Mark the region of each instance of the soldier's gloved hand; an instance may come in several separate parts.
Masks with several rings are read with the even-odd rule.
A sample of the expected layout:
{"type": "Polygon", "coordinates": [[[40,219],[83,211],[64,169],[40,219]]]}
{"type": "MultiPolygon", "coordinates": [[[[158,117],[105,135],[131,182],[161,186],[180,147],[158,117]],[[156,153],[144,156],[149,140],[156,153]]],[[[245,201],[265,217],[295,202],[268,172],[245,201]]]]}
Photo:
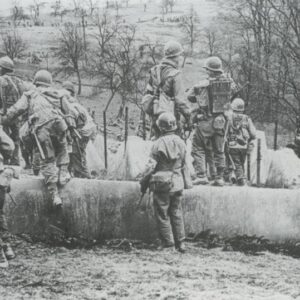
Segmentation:
{"type": "Polygon", "coordinates": [[[145,178],[143,178],[139,181],[140,185],[140,190],[142,194],[145,194],[148,188],[147,182],[146,182],[145,178]]]}

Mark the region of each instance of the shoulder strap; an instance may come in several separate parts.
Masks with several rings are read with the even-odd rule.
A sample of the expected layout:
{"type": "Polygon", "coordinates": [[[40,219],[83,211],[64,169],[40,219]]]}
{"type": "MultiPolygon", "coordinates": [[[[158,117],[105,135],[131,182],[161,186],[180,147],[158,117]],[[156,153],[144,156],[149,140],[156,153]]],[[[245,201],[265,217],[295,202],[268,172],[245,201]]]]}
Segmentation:
{"type": "Polygon", "coordinates": [[[11,84],[17,93],[18,98],[20,98],[20,94],[18,89],[16,85],[13,81],[10,76],[6,75],[4,75],[7,80],[8,78],[8,80],[11,84]]]}

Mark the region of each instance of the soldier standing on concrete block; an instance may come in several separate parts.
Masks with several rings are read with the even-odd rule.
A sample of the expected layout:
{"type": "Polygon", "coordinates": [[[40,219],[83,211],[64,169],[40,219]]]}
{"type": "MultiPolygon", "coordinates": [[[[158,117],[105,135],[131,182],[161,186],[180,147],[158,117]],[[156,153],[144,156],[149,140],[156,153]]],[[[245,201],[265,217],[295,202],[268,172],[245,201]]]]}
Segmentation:
{"type": "Polygon", "coordinates": [[[76,113],[74,116],[76,124],[76,129],[80,135],[80,139],[72,130],[70,133],[72,138],[71,145],[70,160],[69,169],[71,173],[74,177],[85,178],[91,178],[91,176],[87,166],[86,154],[86,150],[89,140],[95,138],[97,131],[97,127],[92,118],[89,114],[87,110],[79,103],[75,96],[75,88],[72,82],[67,81],[63,83],[63,87],[66,91],[68,93],[64,96],[73,108],[76,113]]]}
{"type": "Polygon", "coordinates": [[[254,147],[253,142],[256,137],[256,130],[254,125],[250,117],[244,114],[245,106],[244,101],[240,98],[235,98],[231,105],[233,112],[229,118],[228,139],[228,143],[229,153],[235,166],[235,174],[237,181],[237,185],[244,186],[246,183],[246,179],[244,169],[245,162],[247,155],[247,153],[251,153],[254,147]]]}
{"type": "Polygon", "coordinates": [[[206,60],[205,68],[209,77],[202,81],[191,89],[188,94],[188,100],[194,103],[198,102],[199,108],[196,115],[197,123],[193,137],[192,144],[192,155],[194,159],[194,165],[197,176],[193,184],[208,184],[206,165],[207,153],[212,151],[216,169],[216,175],[214,185],[219,186],[224,186],[224,177],[225,162],[224,145],[225,141],[224,137],[227,125],[225,113],[230,104],[232,95],[237,92],[237,87],[231,77],[225,75],[222,69],[222,61],[217,57],[211,57],[206,60]]]}
{"type": "MultiPolygon", "coordinates": [[[[14,75],[14,64],[12,60],[7,56],[0,58],[0,96],[2,108],[4,115],[8,109],[17,102],[24,92],[28,89],[23,81],[14,75]]],[[[19,131],[20,127],[20,121],[21,120],[17,119],[8,126],[5,126],[4,129],[13,141],[15,145],[15,149],[9,163],[12,165],[20,165],[19,157],[20,143],[19,131]]]]}
{"type": "Polygon", "coordinates": [[[164,59],[150,70],[150,78],[147,85],[146,94],[143,98],[142,103],[142,109],[152,118],[151,135],[157,138],[160,134],[159,129],[156,124],[156,121],[161,113],[166,112],[174,114],[177,122],[178,132],[180,132],[179,123],[180,125],[180,115],[183,115],[187,123],[190,125],[190,109],[185,99],[185,94],[182,82],[181,72],[180,72],[179,68],[183,51],[181,44],[175,41],[169,41],[164,48],[164,59]]]}
{"type": "Polygon", "coordinates": [[[63,115],[57,107],[56,103],[61,101],[61,97],[57,91],[51,88],[52,82],[52,76],[47,70],[40,70],[35,75],[33,83],[37,88],[24,93],[17,103],[8,110],[6,115],[3,119],[3,124],[9,124],[14,121],[17,117],[23,114],[28,114],[28,130],[35,144],[35,148],[40,152],[41,162],[40,168],[45,180],[46,185],[54,206],[61,206],[62,201],[58,193],[57,183],[64,186],[70,179],[70,175],[68,171],[69,158],[67,150],[67,144],[66,135],[68,127],[63,115]]]}
{"type": "Polygon", "coordinates": [[[148,186],[153,193],[153,201],[157,225],[160,238],[162,243],[161,248],[170,248],[174,247],[174,242],[177,250],[181,252],[185,252],[185,246],[184,244],[185,234],[182,209],[182,195],[187,179],[182,175],[182,170],[185,166],[186,154],[187,152],[185,143],[175,132],[177,128],[175,116],[170,113],[162,113],[159,117],[156,124],[161,132],[161,136],[155,141],[151,151],[150,158],[147,168],[141,181],[141,192],[145,193],[148,186]]]}
{"type": "Polygon", "coordinates": [[[6,194],[10,192],[10,184],[13,177],[15,177],[15,171],[11,168],[5,168],[3,164],[3,159],[9,159],[13,153],[14,149],[14,142],[10,138],[4,131],[1,124],[0,129],[0,268],[4,268],[8,267],[8,259],[14,259],[15,255],[9,243],[10,239],[10,235],[8,231],[8,227],[6,217],[4,213],[4,206],[5,202],[6,194]]]}

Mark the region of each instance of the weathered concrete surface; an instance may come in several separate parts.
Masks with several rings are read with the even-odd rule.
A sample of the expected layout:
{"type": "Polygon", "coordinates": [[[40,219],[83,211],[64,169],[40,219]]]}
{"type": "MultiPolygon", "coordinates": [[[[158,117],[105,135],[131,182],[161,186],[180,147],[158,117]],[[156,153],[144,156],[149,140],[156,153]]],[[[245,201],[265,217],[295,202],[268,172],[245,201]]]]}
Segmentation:
{"type": "MultiPolygon", "coordinates": [[[[295,239],[300,239],[300,190],[268,189],[225,187],[221,188],[208,186],[199,186],[185,192],[183,205],[186,229],[187,233],[196,232],[207,229],[211,229],[222,235],[229,236],[236,234],[262,235],[274,240],[295,239]]],[[[99,239],[103,238],[122,237],[141,239],[152,239],[156,236],[152,208],[145,211],[137,210],[136,206],[139,200],[139,185],[135,182],[72,179],[61,193],[64,203],[64,225],[67,232],[71,235],[81,235],[86,237],[99,239]]],[[[13,232],[18,233],[23,232],[35,234],[42,234],[53,216],[50,203],[46,196],[42,181],[38,179],[23,179],[18,181],[14,181],[12,187],[12,194],[16,200],[17,206],[7,197],[6,210],[10,217],[10,225],[13,232]]]]}

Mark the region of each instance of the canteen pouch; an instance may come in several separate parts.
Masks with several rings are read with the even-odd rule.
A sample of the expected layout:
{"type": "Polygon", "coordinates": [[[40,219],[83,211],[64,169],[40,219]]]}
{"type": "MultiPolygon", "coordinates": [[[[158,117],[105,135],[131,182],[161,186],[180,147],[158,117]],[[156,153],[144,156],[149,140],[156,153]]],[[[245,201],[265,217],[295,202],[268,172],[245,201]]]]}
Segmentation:
{"type": "Polygon", "coordinates": [[[173,187],[173,172],[171,171],[159,171],[152,175],[150,182],[150,190],[153,192],[169,192],[173,187]]]}

